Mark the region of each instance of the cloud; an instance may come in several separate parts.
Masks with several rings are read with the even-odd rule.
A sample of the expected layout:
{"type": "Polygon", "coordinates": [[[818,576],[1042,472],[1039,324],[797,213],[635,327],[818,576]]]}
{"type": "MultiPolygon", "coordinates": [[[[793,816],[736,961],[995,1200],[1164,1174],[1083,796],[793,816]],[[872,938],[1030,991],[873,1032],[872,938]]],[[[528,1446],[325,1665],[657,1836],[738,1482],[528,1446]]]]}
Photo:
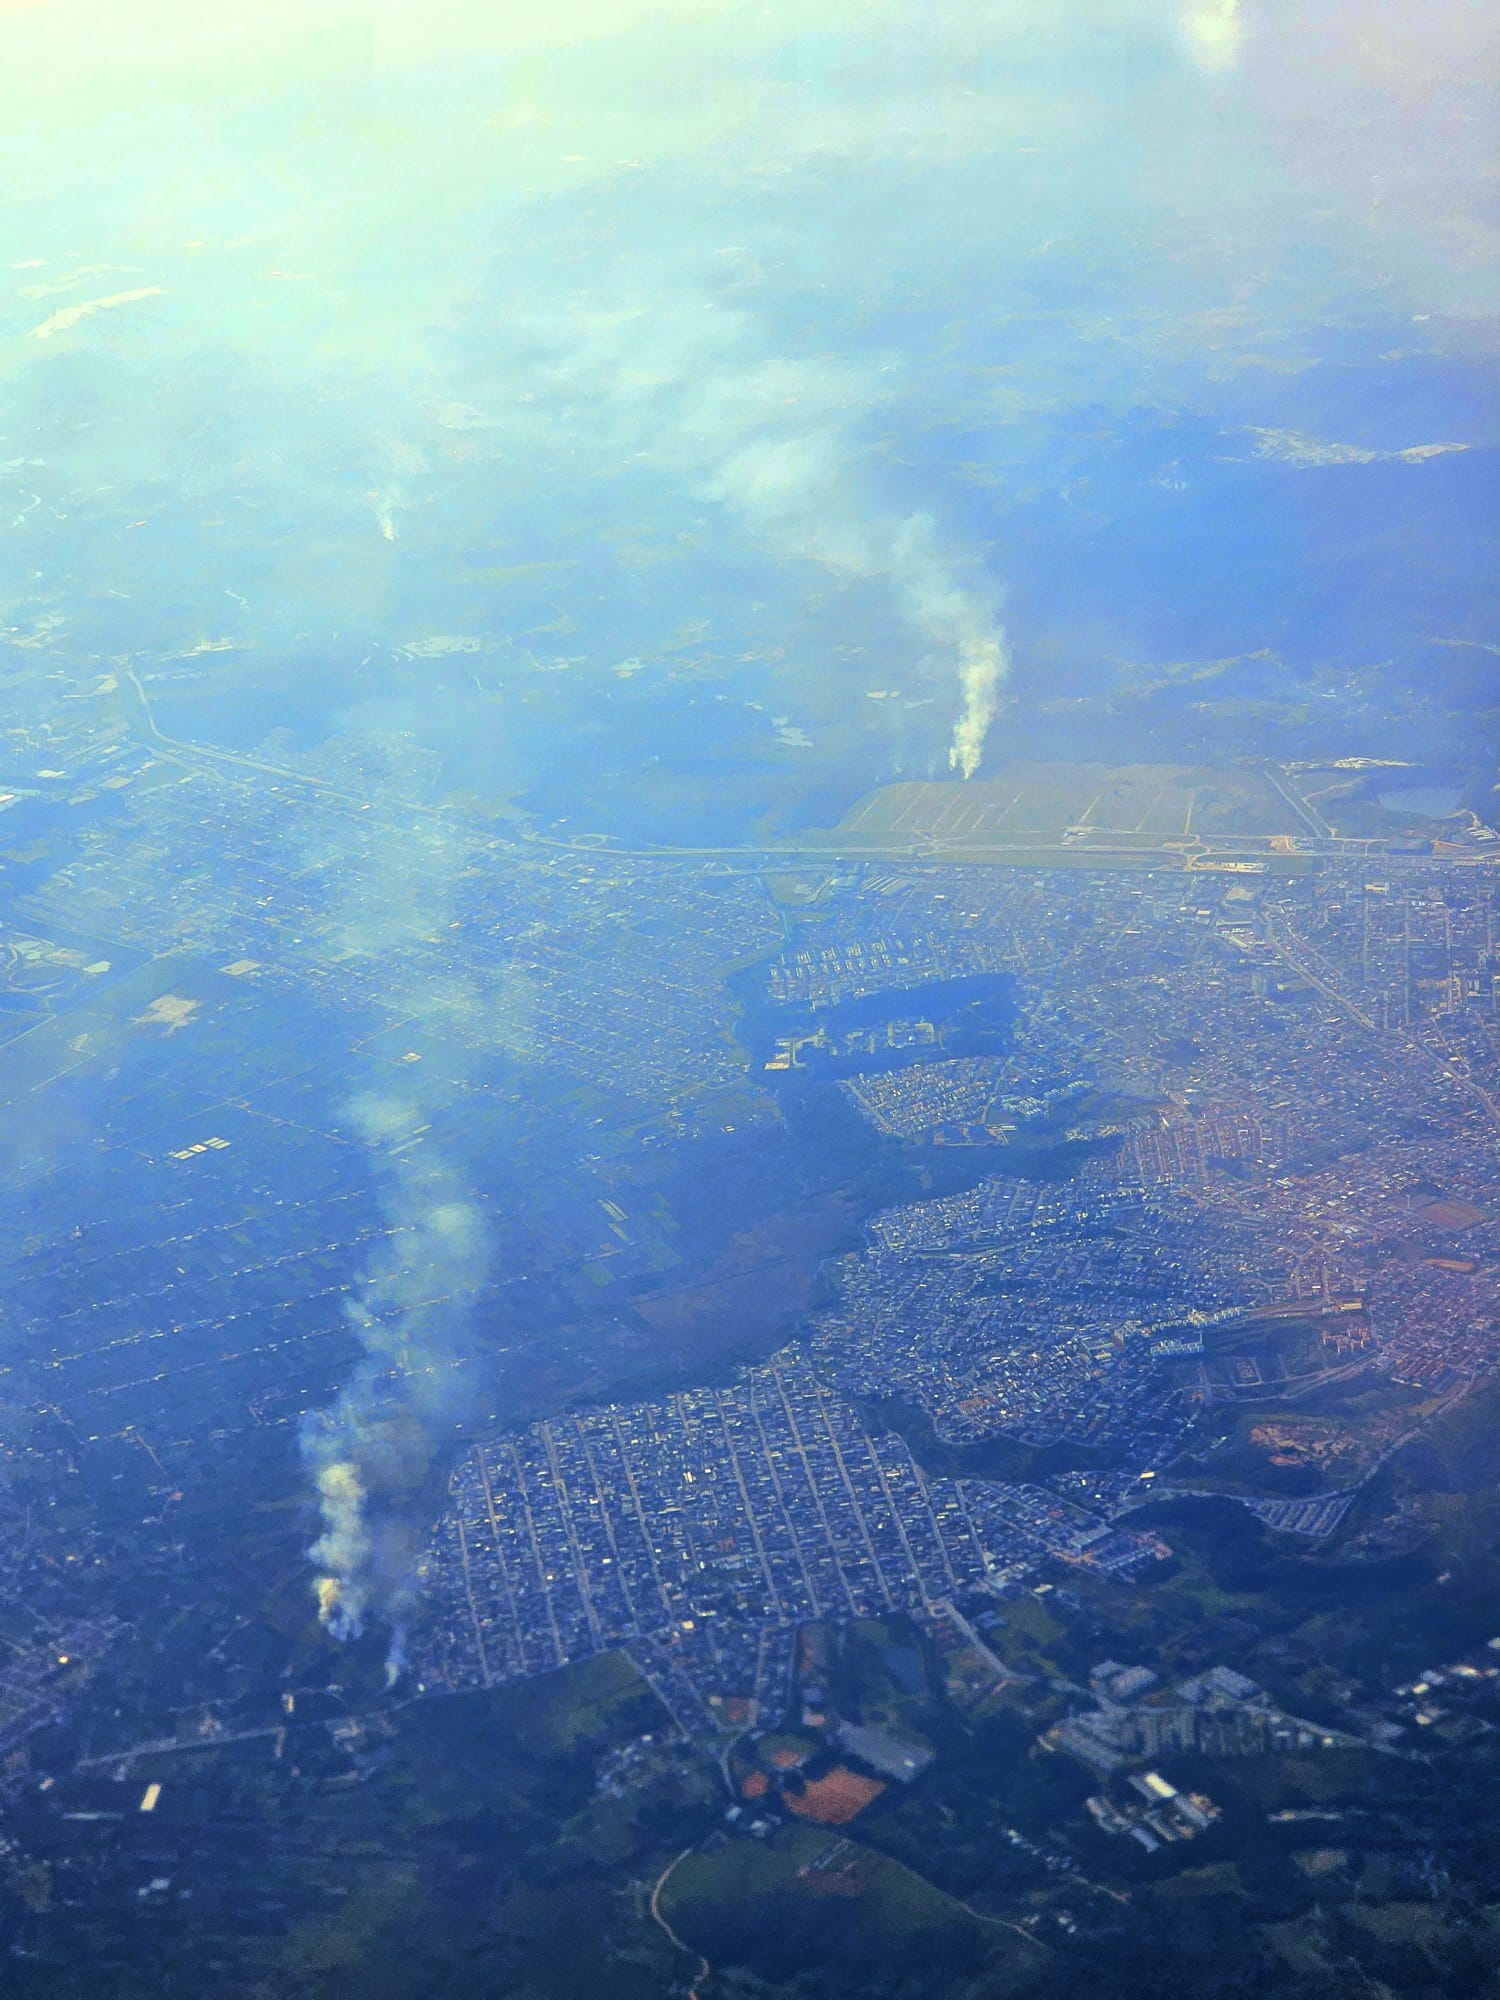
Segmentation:
{"type": "Polygon", "coordinates": [[[1224,73],[1236,67],[1242,53],[1244,26],[1238,0],[1190,0],[1179,20],[1190,53],[1201,68],[1212,74],[1224,73]]]}

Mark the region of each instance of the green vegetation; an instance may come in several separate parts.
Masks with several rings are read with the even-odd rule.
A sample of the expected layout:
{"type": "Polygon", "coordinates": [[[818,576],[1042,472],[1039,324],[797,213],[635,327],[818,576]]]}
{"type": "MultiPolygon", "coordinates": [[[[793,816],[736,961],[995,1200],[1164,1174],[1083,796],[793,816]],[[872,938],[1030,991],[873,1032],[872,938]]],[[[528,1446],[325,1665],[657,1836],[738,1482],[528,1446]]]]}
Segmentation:
{"type": "Polygon", "coordinates": [[[869,1994],[919,1990],[908,1982],[925,1978],[929,1990],[957,1990],[988,1966],[1004,1974],[1006,1984],[985,1991],[1024,1991],[1047,1965],[1046,1953],[1005,1927],[986,1921],[897,1861],[836,1834],[785,1826],[770,1845],[735,1841],[710,1854],[693,1855],[674,1870],[662,1898],[663,1912],[679,1935],[717,1964],[741,1964],[772,1981],[793,1981],[814,1966],[837,1966],[838,1991],[869,1994]]]}
{"type": "MultiPolygon", "coordinates": [[[[507,1687],[496,1699],[506,1727],[542,1756],[561,1756],[601,1747],[625,1735],[664,1726],[665,1720],[658,1701],[626,1653],[608,1652],[566,1670],[507,1687]]],[[[461,1703],[486,1697],[460,1697],[461,1703]]]]}

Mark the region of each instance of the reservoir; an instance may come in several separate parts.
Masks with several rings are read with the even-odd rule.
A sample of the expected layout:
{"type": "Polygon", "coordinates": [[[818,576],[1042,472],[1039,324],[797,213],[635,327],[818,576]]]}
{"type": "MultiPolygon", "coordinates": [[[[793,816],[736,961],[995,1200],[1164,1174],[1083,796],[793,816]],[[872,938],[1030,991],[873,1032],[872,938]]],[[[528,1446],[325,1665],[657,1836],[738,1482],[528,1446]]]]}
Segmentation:
{"type": "Polygon", "coordinates": [[[1009,1048],[1015,1012],[1014,982],[1007,973],[979,973],[854,996],[829,1005],[778,1004],[746,996],[738,1030],[759,1071],[826,1078],[875,1074],[951,1057],[1003,1053],[1009,1048]]]}
{"type": "Polygon", "coordinates": [[[1442,819],[1458,810],[1464,800],[1461,786],[1445,783],[1412,784],[1381,791],[1378,795],[1378,803],[1384,810],[1403,815],[1411,815],[1432,819],[1442,819]]]}

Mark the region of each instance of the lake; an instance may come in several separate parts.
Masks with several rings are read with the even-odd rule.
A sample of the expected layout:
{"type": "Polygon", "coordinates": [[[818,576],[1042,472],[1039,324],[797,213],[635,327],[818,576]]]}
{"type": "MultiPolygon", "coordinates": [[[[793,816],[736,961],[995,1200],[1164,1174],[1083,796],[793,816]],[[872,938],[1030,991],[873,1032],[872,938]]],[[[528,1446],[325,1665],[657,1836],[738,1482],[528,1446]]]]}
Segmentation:
{"type": "Polygon", "coordinates": [[[1445,818],[1459,809],[1463,801],[1463,788],[1457,784],[1430,783],[1414,785],[1403,785],[1378,793],[1378,803],[1384,810],[1403,815],[1412,815],[1435,820],[1445,818]]]}

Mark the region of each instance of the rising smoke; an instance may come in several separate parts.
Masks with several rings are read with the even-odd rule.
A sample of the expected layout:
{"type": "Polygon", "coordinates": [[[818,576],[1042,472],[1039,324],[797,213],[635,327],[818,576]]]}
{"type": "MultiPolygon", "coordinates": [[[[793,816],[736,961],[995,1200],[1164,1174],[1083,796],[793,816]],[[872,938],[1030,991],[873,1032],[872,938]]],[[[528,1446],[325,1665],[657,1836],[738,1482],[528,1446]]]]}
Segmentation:
{"type": "Polygon", "coordinates": [[[920,514],[900,525],[890,574],[907,623],[956,664],[962,705],[954,723],[948,761],[964,780],[973,777],[979,768],[988,731],[996,715],[1010,666],[1003,633],[992,611],[955,580],[938,547],[931,518],[920,514]]]}
{"type": "Polygon", "coordinates": [[[314,1586],[321,1621],[338,1639],[356,1637],[375,1614],[398,1630],[408,1604],[415,1529],[408,1505],[429,1471],[436,1439],[464,1420],[472,1400],[471,1316],[487,1265],[482,1213],[457,1170],[421,1138],[425,1108],[415,1092],[361,1099],[351,1108],[356,1126],[374,1150],[388,1235],[364,1271],[346,1314],[363,1352],[334,1405],[306,1425],[302,1444],[314,1472],[323,1530],[310,1552],[319,1572],[314,1586]],[[405,1151],[391,1148],[391,1133],[406,1132],[405,1151]]]}
{"type": "Polygon", "coordinates": [[[650,307],[584,311],[545,323],[518,313],[510,329],[528,374],[544,383],[550,420],[565,427],[580,408],[596,433],[613,422],[616,449],[661,469],[736,518],[775,558],[815,562],[842,578],[883,582],[924,666],[952,675],[959,696],[947,761],[966,780],[977,772],[1008,674],[1009,660],[992,593],[966,582],[964,554],[947,546],[932,515],[895,512],[873,496],[859,470],[860,431],[891,392],[889,366],[861,371],[830,361],[770,354],[753,319],[706,296],[655,300],[650,307]]]}
{"type": "MultiPolygon", "coordinates": [[[[466,842],[431,819],[408,825],[362,819],[313,859],[327,877],[336,911],[331,954],[348,979],[366,975],[370,1003],[421,1040],[421,1050],[390,1051],[377,1035],[370,1083],[345,1106],[346,1125],[370,1153],[385,1232],[359,1275],[345,1312],[361,1355],[334,1404],[305,1421],[301,1441],[317,1493],[322,1530],[311,1548],[318,1616],[333,1637],[350,1640],[378,1620],[392,1630],[388,1671],[399,1673],[420,1519],[416,1501],[440,1444],[484,1406],[486,1381],[475,1338],[475,1306],[489,1266],[483,1211],[461,1165],[439,1135],[444,1111],[467,1088],[483,1052],[519,1050],[524,1010],[508,970],[486,989],[432,967],[471,856],[466,842]]],[[[389,788],[404,775],[393,755],[389,788]]]]}

